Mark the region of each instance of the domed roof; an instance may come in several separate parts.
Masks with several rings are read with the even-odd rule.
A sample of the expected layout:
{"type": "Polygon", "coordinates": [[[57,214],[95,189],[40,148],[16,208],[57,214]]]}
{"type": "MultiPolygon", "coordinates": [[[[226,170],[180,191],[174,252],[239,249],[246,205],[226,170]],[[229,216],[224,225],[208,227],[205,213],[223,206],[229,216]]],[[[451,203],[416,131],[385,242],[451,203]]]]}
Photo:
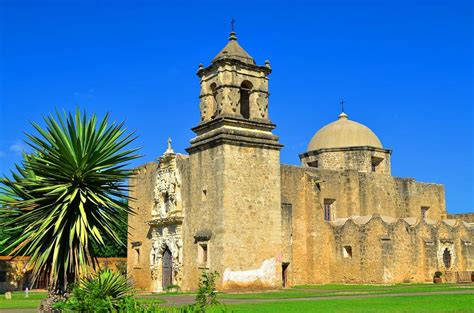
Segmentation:
{"type": "Polygon", "coordinates": [[[381,142],[372,130],[365,126],[354,121],[348,120],[348,116],[344,112],[339,115],[338,120],[327,125],[320,129],[312,138],[308,146],[307,151],[312,151],[321,149],[332,148],[354,147],[361,146],[367,146],[379,148],[383,148],[381,142]]]}

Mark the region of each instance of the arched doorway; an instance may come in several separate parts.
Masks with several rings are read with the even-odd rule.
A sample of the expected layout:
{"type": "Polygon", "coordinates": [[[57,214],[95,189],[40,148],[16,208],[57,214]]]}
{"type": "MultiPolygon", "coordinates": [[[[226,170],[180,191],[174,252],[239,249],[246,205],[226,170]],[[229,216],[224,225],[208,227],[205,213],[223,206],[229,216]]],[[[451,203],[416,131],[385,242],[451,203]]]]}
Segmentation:
{"type": "Polygon", "coordinates": [[[172,281],[173,263],[172,254],[171,252],[167,247],[163,253],[162,262],[162,286],[163,290],[166,290],[169,285],[172,285],[172,281]]]}

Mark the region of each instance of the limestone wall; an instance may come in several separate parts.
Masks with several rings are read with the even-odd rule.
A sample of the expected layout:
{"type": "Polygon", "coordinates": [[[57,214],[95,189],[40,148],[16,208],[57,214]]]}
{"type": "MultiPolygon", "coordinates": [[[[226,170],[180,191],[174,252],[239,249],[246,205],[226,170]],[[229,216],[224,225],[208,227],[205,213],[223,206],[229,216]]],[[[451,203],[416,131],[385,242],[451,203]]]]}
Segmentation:
{"type": "Polygon", "coordinates": [[[211,271],[217,270],[221,274],[218,289],[252,289],[281,287],[281,219],[279,151],[274,149],[265,149],[232,145],[220,145],[190,155],[191,165],[192,206],[187,215],[186,237],[185,246],[189,248],[185,255],[188,281],[184,288],[191,289],[195,288],[201,271],[204,267],[198,264],[198,245],[193,237],[200,232],[213,234],[208,242],[209,267],[211,271]]]}
{"type": "Polygon", "coordinates": [[[409,178],[398,178],[376,173],[363,173],[355,171],[336,171],[307,168],[308,174],[313,176],[315,180],[320,181],[319,201],[322,207],[325,198],[335,200],[333,205],[334,209],[334,218],[356,215],[366,215],[375,213],[395,217],[421,217],[421,207],[428,207],[427,218],[438,219],[446,217],[444,186],[436,184],[421,183],[409,178]]]}
{"type": "Polygon", "coordinates": [[[469,223],[474,223],[474,213],[462,213],[458,214],[449,214],[446,216],[450,219],[459,219],[469,223]]]}
{"type": "Polygon", "coordinates": [[[390,175],[391,171],[390,150],[368,147],[349,147],[347,148],[342,148],[322,149],[315,151],[313,151],[300,155],[301,161],[303,166],[316,167],[320,169],[339,170],[356,170],[360,172],[373,172],[372,165],[375,161],[375,172],[381,174],[386,174],[390,175]]]}
{"type": "MultiPolygon", "coordinates": [[[[151,260],[161,259],[161,255],[156,256],[152,254],[163,248],[153,249],[152,245],[158,242],[165,242],[166,238],[159,240],[163,235],[179,237],[182,225],[173,223],[164,225],[153,223],[156,219],[160,220],[160,211],[157,207],[157,198],[156,190],[158,170],[159,166],[157,162],[151,162],[136,168],[136,175],[130,182],[132,189],[130,194],[133,199],[130,203],[136,214],[128,216],[129,233],[127,249],[127,264],[128,272],[135,284],[136,288],[156,291],[157,285],[161,286],[161,268],[155,269],[156,273],[152,271],[151,260]]],[[[169,156],[176,162],[176,183],[180,192],[176,195],[176,204],[165,218],[173,219],[175,217],[185,216],[187,209],[190,205],[190,187],[189,182],[190,178],[189,161],[188,156],[173,154],[169,156]]],[[[173,283],[180,285],[185,270],[180,262],[182,258],[180,255],[173,255],[173,283]]],[[[178,248],[173,245],[168,248],[178,254],[178,248]]]]}
{"type": "Polygon", "coordinates": [[[290,263],[289,272],[289,285],[302,284],[340,282],[356,282],[373,283],[415,281],[431,281],[434,272],[440,267],[439,251],[443,241],[452,240],[455,252],[465,256],[455,260],[450,270],[472,270],[472,230],[468,231],[465,223],[450,225],[455,221],[449,221],[439,224],[435,221],[445,217],[444,194],[443,185],[419,183],[411,179],[403,179],[375,173],[362,173],[355,171],[334,171],[286,165],[281,165],[282,191],[282,243],[291,241],[291,246],[284,244],[284,261],[290,263]],[[333,199],[334,222],[324,221],[324,199],[333,199]],[[426,221],[421,219],[421,206],[429,207],[426,221]],[[292,217],[288,217],[285,208],[291,205],[292,217]],[[410,268],[406,267],[406,263],[415,264],[410,268]],[[344,247],[349,248],[344,253],[344,247]],[[346,257],[350,253],[352,257],[346,257]]]}
{"type": "Polygon", "coordinates": [[[190,188],[190,204],[186,211],[184,227],[184,259],[185,277],[182,288],[186,290],[196,289],[198,281],[202,271],[208,268],[222,272],[223,236],[224,231],[223,212],[222,208],[223,198],[222,194],[224,174],[223,147],[220,146],[196,153],[190,155],[190,188]],[[205,264],[199,263],[198,254],[198,244],[194,237],[200,233],[208,233],[211,238],[205,242],[209,245],[208,256],[209,261],[205,264]]]}
{"type": "Polygon", "coordinates": [[[473,230],[468,228],[466,223],[446,221],[439,222],[410,219],[394,219],[377,215],[348,219],[341,225],[333,221],[334,231],[333,258],[331,258],[331,282],[357,283],[391,283],[414,282],[428,282],[432,281],[434,273],[439,270],[449,276],[449,272],[468,271],[474,270],[472,266],[473,257],[470,243],[473,238],[473,230]],[[446,267],[443,260],[443,253],[445,249],[449,250],[451,261],[450,267],[446,267]],[[344,252],[350,246],[351,256],[344,252]]]}
{"type": "Polygon", "coordinates": [[[285,257],[284,261],[289,262],[288,275],[288,285],[319,283],[327,282],[327,278],[330,274],[329,268],[330,246],[330,226],[322,221],[322,208],[317,200],[319,186],[307,172],[304,167],[285,165],[281,165],[282,193],[282,204],[288,205],[292,205],[292,219],[286,218],[282,220],[283,224],[283,229],[292,229],[291,235],[290,239],[284,231],[282,237],[282,243],[291,240],[291,247],[283,245],[285,249],[283,253],[285,257]],[[289,222],[293,224],[290,226],[284,224],[289,222]]]}
{"type": "Polygon", "coordinates": [[[148,224],[146,222],[151,219],[151,212],[153,205],[153,199],[156,176],[156,172],[158,165],[156,162],[151,162],[141,166],[136,169],[136,176],[129,181],[132,188],[130,195],[134,200],[130,202],[130,206],[134,209],[136,215],[129,215],[128,222],[128,229],[129,233],[127,249],[127,264],[128,272],[131,276],[134,282],[136,288],[142,289],[151,290],[151,285],[150,260],[149,256],[151,249],[151,243],[148,224]]]}

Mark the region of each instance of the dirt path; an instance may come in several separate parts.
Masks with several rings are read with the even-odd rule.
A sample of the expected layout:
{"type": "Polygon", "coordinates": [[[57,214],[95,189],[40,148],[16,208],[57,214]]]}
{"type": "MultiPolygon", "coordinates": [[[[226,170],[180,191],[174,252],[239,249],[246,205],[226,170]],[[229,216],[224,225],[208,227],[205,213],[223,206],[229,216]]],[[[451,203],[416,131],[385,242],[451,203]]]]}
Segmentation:
{"type": "MultiPolygon", "coordinates": [[[[400,293],[377,294],[355,295],[320,296],[299,298],[255,299],[220,299],[219,301],[225,304],[259,303],[266,302],[275,302],[298,301],[332,300],[333,299],[347,299],[366,298],[389,297],[407,297],[411,296],[434,295],[466,294],[473,294],[474,298],[474,290],[459,290],[455,291],[436,291],[432,292],[400,293]]],[[[182,296],[164,296],[158,298],[165,300],[167,305],[185,305],[194,303],[195,296],[191,295],[184,295],[182,296]]]]}

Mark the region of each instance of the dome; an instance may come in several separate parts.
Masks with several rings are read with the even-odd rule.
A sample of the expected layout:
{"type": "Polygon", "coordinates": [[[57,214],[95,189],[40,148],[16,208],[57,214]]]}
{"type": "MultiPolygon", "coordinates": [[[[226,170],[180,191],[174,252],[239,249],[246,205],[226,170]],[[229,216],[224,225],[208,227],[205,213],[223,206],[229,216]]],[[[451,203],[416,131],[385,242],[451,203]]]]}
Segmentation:
{"type": "Polygon", "coordinates": [[[339,115],[338,120],[327,125],[320,129],[312,138],[308,146],[307,151],[312,151],[321,149],[366,146],[379,148],[383,148],[381,142],[372,130],[365,126],[354,121],[348,120],[348,116],[344,112],[339,115]]]}

